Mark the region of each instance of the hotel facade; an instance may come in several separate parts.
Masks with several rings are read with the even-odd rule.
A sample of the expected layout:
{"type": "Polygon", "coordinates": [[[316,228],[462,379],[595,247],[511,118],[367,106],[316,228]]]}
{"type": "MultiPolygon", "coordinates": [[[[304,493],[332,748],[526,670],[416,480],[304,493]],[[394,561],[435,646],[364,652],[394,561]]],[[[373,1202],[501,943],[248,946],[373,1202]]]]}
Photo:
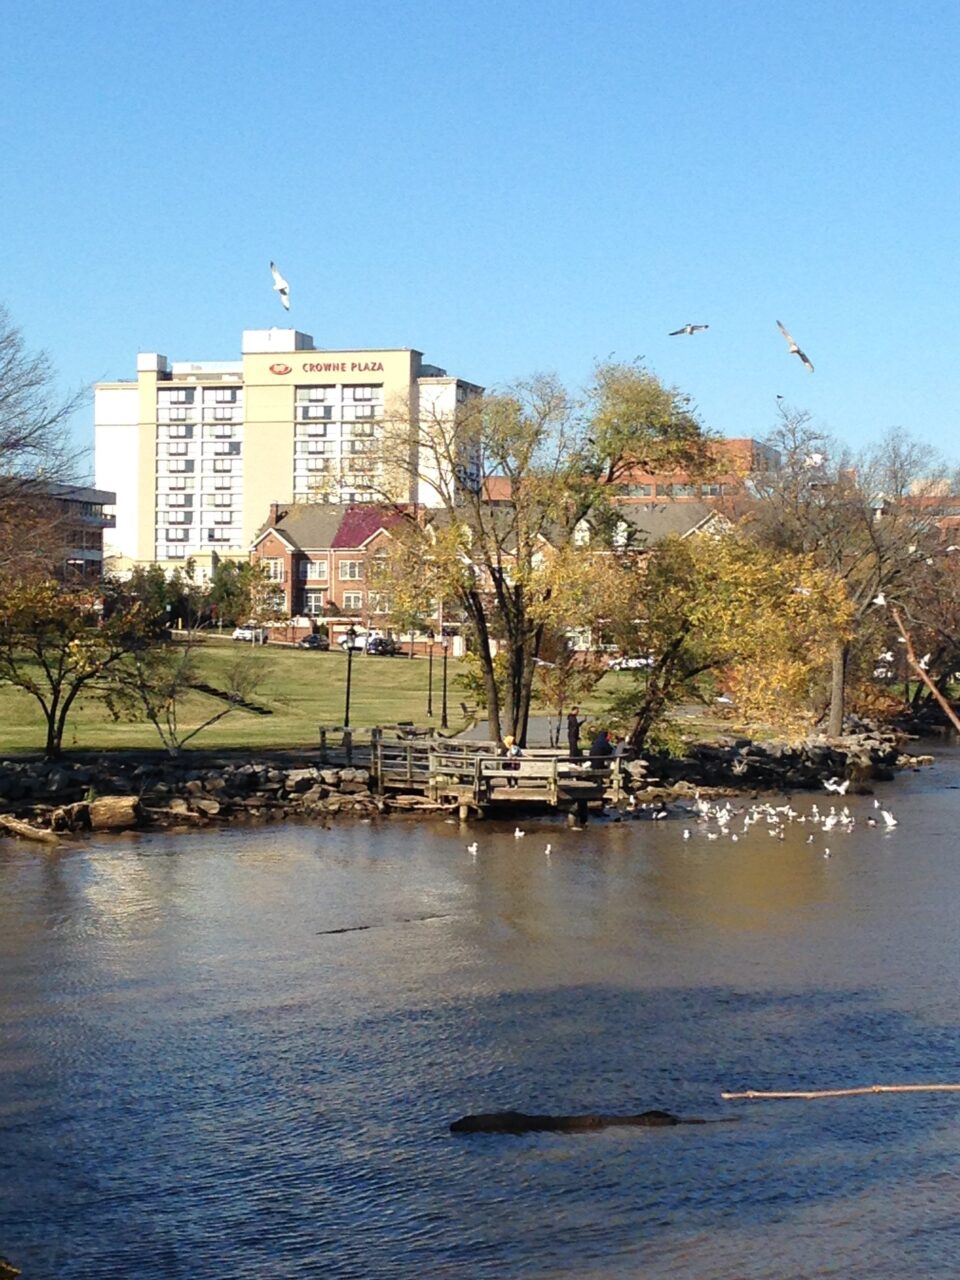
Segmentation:
{"type": "MultiPolygon", "coordinates": [[[[197,577],[206,578],[219,559],[246,557],[273,503],[331,502],[349,505],[386,499],[431,507],[441,505],[423,446],[427,433],[455,421],[458,407],[483,389],[423,362],[422,354],[413,349],[318,351],[309,335],[291,329],[245,330],[239,361],[172,362],[156,352],[138,355],[136,380],[99,383],[95,390],[96,485],[116,493],[115,526],[105,534],[104,556],[108,569],[122,573],[138,565],[158,563],[171,570],[192,559],[197,577]]],[[[464,484],[480,484],[475,444],[463,439],[451,461],[464,484]]]]}

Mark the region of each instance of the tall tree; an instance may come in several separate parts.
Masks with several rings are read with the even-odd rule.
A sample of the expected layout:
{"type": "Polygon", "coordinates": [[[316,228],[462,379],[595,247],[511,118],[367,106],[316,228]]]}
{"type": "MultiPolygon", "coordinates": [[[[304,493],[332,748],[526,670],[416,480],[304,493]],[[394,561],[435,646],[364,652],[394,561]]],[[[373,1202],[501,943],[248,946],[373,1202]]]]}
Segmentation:
{"type": "Polygon", "coordinates": [[[5,308],[0,307],[0,571],[16,572],[52,560],[58,548],[58,511],[45,495],[50,482],[69,482],[78,464],[77,452],[69,443],[67,430],[68,420],[82,402],[83,392],[63,398],[56,393],[54,368],[45,353],[31,353],[5,308]]]}
{"type": "Polygon", "coordinates": [[[850,646],[877,595],[887,591],[908,595],[918,556],[936,538],[945,484],[944,466],[932,450],[899,432],[892,432],[871,448],[855,456],[813,425],[808,414],[782,407],[779,425],[767,442],[781,455],[781,468],[751,477],[755,500],[745,519],[757,540],[774,549],[807,554],[842,580],[853,611],[853,626],[847,639],[837,642],[832,653],[828,729],[833,736],[842,733],[850,646]]]}
{"type": "MultiPolygon", "coordinates": [[[[552,376],[538,376],[517,384],[504,393],[466,401],[453,413],[435,413],[418,421],[419,446],[411,463],[409,450],[401,450],[388,470],[407,468],[418,488],[431,488],[440,513],[417,512],[397,539],[394,580],[418,581],[426,595],[452,602],[470,624],[486,684],[488,716],[492,734],[511,733],[521,745],[525,741],[536,665],[547,625],[562,626],[561,586],[591,581],[600,559],[617,545],[616,485],[632,470],[704,472],[710,465],[709,442],[686,397],[637,364],[600,365],[584,398],[577,400],[552,376]],[[494,667],[496,649],[504,652],[507,672],[502,702],[494,667]],[[495,477],[498,499],[491,503],[486,482],[495,477]]],[[[405,442],[409,433],[398,429],[393,433],[405,442]]]]}

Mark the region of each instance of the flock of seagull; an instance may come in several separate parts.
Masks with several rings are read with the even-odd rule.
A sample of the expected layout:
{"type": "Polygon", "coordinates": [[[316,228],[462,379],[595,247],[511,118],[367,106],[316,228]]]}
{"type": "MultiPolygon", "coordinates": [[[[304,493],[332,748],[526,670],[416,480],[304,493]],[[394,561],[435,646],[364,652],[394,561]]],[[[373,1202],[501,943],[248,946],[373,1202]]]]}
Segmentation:
{"type": "MultiPolygon", "coordinates": [[[[805,842],[809,845],[816,843],[817,833],[851,834],[859,821],[845,803],[839,810],[834,803],[823,809],[816,801],[807,812],[799,812],[789,801],[778,806],[768,802],[737,806],[728,801],[712,804],[697,793],[690,809],[684,808],[683,816],[695,816],[695,827],[711,842],[725,837],[734,844],[753,827],[758,825],[773,839],[784,841],[787,826],[791,824],[809,824],[811,831],[805,842]]],[[[888,835],[898,825],[898,819],[875,798],[872,812],[864,821],[866,826],[880,829],[888,835]]],[[[643,815],[653,820],[662,820],[671,816],[670,810],[660,804],[638,805],[634,802],[631,808],[649,811],[643,815]]],[[[850,785],[849,779],[830,778],[823,783],[828,793],[844,797],[850,785]]],[[[479,844],[475,841],[465,847],[475,862],[479,852],[479,844]]],[[[513,832],[516,842],[526,837],[526,832],[518,826],[513,832]]],[[[549,861],[553,846],[548,842],[543,853],[549,861]]],[[[692,839],[690,826],[683,829],[683,840],[692,839]]],[[[832,855],[829,846],[824,846],[822,854],[825,859],[832,855]]]]}
{"type": "MultiPolygon", "coordinates": [[[[806,354],[799,346],[791,334],[781,322],[777,319],[776,324],[788,345],[789,353],[797,356],[809,373],[814,372],[814,366],[806,354]]],[[[670,331],[668,336],[690,336],[696,333],[709,329],[710,325],[689,323],[674,331],[670,331]]]]}

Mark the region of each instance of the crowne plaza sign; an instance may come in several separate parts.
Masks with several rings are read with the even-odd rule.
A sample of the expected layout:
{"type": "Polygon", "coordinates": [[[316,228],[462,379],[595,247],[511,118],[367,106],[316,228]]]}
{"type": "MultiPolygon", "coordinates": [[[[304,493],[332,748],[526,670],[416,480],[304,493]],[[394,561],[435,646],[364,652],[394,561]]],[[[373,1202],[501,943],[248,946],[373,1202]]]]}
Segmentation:
{"type": "MultiPolygon", "coordinates": [[[[380,373],[384,371],[383,361],[349,361],[331,362],[309,361],[302,363],[301,368],[304,373],[316,374],[321,373],[345,373],[349,374],[360,373],[380,373]]],[[[269,371],[273,374],[279,376],[286,376],[293,372],[293,367],[285,363],[274,363],[269,366],[269,371]]]]}

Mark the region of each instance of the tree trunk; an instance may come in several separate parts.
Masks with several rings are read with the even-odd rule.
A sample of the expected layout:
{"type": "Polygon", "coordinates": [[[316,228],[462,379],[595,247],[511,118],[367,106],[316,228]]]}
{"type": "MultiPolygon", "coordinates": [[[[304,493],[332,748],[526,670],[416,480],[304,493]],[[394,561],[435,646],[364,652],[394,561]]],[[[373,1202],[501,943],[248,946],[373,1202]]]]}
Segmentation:
{"type": "Polygon", "coordinates": [[[838,644],[834,647],[832,654],[831,690],[828,733],[831,737],[841,737],[843,730],[846,668],[848,656],[848,649],[846,645],[838,644]]]}

